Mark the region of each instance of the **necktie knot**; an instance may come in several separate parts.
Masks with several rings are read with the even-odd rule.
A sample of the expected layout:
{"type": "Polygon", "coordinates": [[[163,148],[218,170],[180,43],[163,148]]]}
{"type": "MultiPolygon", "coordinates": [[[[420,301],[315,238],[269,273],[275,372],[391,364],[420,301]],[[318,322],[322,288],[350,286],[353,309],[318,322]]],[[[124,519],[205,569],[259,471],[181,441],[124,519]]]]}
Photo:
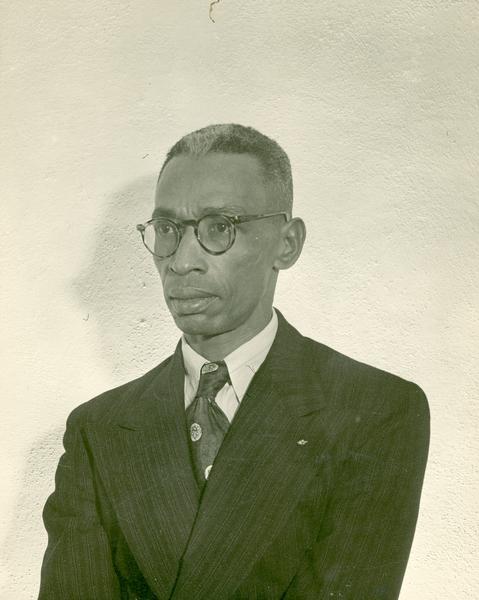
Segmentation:
{"type": "Polygon", "coordinates": [[[210,362],[203,365],[200,372],[200,379],[196,396],[208,398],[210,400],[214,400],[217,394],[221,389],[229,380],[229,374],[225,361],[218,361],[216,362],[210,362]]]}

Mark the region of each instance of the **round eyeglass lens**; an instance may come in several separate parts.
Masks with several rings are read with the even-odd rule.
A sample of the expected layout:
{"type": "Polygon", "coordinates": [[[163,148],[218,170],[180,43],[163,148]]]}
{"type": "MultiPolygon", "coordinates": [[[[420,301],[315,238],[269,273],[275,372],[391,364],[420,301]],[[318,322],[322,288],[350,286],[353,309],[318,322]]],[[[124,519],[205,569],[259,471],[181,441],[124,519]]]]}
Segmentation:
{"type": "Polygon", "coordinates": [[[144,233],[144,240],[147,247],[152,253],[160,257],[165,257],[174,253],[177,247],[179,235],[178,230],[174,223],[166,219],[157,219],[146,226],[144,233]]]}
{"type": "Polygon", "coordinates": [[[208,250],[212,252],[219,253],[223,252],[229,249],[234,239],[234,227],[228,219],[221,215],[207,215],[198,222],[198,237],[203,246],[208,250]]]}

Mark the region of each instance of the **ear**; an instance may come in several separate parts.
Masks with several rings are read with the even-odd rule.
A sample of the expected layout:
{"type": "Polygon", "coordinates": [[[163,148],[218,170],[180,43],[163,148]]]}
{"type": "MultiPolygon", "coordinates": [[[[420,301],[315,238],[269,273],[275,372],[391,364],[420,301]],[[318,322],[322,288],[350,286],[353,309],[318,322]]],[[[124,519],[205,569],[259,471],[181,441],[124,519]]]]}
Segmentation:
{"type": "Polygon", "coordinates": [[[302,219],[295,217],[288,221],[282,226],[278,252],[273,264],[273,268],[277,270],[282,270],[290,268],[296,262],[300,255],[303,247],[306,236],[306,228],[302,219]]]}

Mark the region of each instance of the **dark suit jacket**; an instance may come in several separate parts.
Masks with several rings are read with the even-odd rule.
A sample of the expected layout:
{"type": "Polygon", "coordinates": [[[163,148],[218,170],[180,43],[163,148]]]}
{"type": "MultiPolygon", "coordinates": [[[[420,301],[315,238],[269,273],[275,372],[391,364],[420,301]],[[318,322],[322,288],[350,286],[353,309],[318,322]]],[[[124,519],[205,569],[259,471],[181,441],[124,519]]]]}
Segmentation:
{"type": "Polygon", "coordinates": [[[279,330],[266,360],[255,375],[221,447],[202,497],[195,480],[190,459],[183,395],[184,378],[180,345],[174,355],[145,375],[79,406],[69,417],[64,440],[65,450],[57,469],[55,491],[48,499],[43,515],[50,539],[42,567],[40,600],[170,599],[174,600],[271,599],[319,599],[390,600],[398,597],[415,527],[429,440],[429,417],[426,397],[416,385],[356,361],[299,334],[279,313],[279,330]]]}

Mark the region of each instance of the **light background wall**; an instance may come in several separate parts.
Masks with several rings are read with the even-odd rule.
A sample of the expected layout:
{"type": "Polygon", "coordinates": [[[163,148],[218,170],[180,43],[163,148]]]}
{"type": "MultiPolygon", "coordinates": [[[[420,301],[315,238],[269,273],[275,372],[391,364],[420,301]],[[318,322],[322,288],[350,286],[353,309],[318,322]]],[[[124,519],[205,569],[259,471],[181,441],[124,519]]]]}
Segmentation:
{"type": "Polygon", "coordinates": [[[0,501],[3,565],[2,600],[35,598],[45,540],[40,511],[52,487],[65,419],[73,407],[104,390],[141,374],[172,352],[178,336],[163,302],[159,280],[133,226],[149,217],[155,174],[168,147],[187,131],[214,122],[233,121],[253,125],[278,140],[290,154],[295,176],[296,214],[305,217],[309,236],[300,263],[281,277],[275,305],[303,332],[350,355],[419,383],[429,396],[432,414],[432,442],[418,528],[401,596],[402,600],[478,599],[477,452],[478,327],[479,157],[479,3],[475,0],[386,0],[382,2],[351,0],[223,0],[214,6],[215,24],[208,19],[209,0],[46,0],[36,3],[19,0],[1,5],[1,211],[2,393],[0,402],[2,483],[0,501]]]}

